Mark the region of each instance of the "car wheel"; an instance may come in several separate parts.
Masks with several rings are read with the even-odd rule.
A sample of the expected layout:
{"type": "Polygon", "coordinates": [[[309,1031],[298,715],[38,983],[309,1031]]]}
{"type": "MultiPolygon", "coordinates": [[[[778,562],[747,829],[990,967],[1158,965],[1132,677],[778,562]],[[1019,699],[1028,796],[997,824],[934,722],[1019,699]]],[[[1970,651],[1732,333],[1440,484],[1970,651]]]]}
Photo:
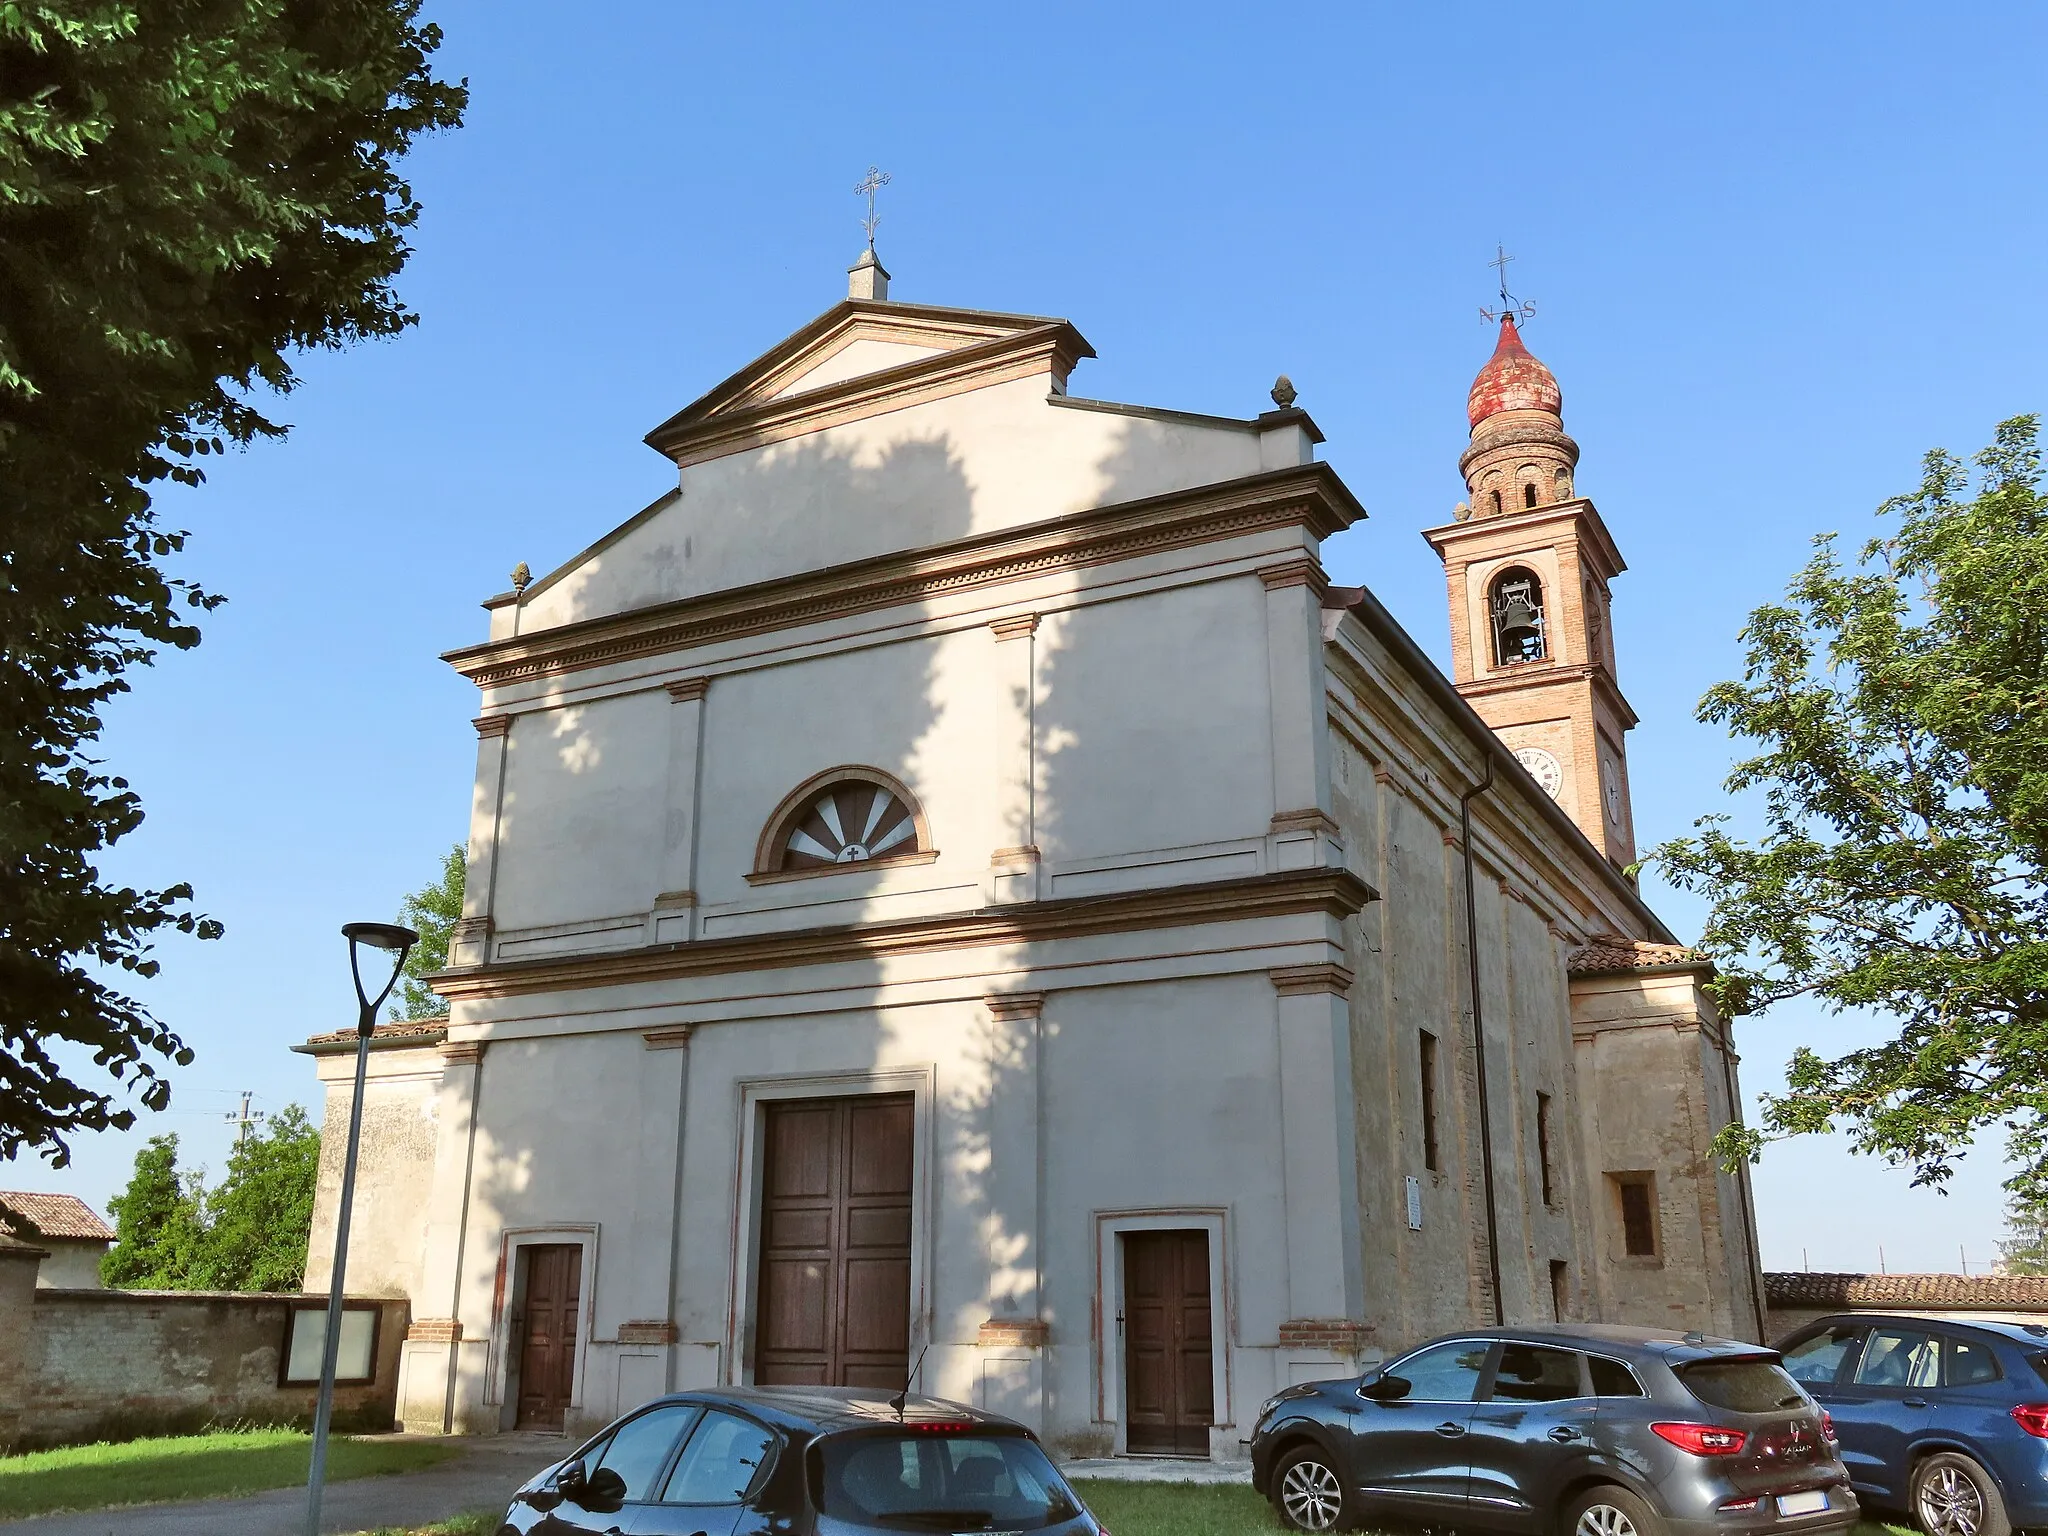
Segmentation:
{"type": "Polygon", "coordinates": [[[1318,1447],[1307,1445],[1284,1456],[1273,1477],[1271,1501],[1283,1524],[1294,1530],[1321,1532],[1344,1528],[1349,1522],[1344,1483],[1331,1458],[1318,1447]]]}
{"type": "Polygon", "coordinates": [[[1568,1507],[1558,1536],[1664,1536],[1665,1527],[1662,1518],[1642,1499],[1625,1489],[1610,1484],[1587,1490],[1568,1507]]]}
{"type": "Polygon", "coordinates": [[[1927,1536],[2010,1536],[2011,1528],[1998,1487],[1984,1468],[1970,1458],[1954,1453],[1941,1453],[1926,1458],[1915,1469],[1912,1485],[1913,1512],[1927,1536]]]}

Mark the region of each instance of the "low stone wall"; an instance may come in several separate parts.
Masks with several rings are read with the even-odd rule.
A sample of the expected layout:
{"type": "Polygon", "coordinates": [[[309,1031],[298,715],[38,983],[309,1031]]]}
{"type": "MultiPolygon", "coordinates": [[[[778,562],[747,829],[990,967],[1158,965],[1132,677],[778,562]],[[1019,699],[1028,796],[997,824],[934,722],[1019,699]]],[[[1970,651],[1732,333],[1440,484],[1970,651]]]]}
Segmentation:
{"type": "MultiPolygon", "coordinates": [[[[280,1386],[280,1359],[293,1303],[325,1298],[282,1295],[37,1288],[32,1265],[0,1255],[0,1452],[132,1437],[238,1423],[310,1424],[317,1394],[313,1385],[280,1386]]],[[[336,1388],[334,1422],[337,1429],[380,1432],[394,1428],[398,1362],[410,1309],[403,1299],[381,1300],[372,1380],[336,1388]]]]}

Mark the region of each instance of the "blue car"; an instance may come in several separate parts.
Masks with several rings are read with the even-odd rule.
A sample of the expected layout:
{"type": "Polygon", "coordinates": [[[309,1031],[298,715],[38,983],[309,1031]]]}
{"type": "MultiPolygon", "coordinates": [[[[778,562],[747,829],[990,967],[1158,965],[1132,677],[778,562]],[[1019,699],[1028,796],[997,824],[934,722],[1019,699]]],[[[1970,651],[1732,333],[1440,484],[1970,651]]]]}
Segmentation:
{"type": "Polygon", "coordinates": [[[1929,1536],[2009,1536],[2014,1528],[2048,1527],[2048,1326],[1860,1312],[1821,1319],[1786,1336],[1778,1345],[1785,1369],[1830,1415],[1855,1491],[1865,1503],[1910,1512],[1929,1536]]]}

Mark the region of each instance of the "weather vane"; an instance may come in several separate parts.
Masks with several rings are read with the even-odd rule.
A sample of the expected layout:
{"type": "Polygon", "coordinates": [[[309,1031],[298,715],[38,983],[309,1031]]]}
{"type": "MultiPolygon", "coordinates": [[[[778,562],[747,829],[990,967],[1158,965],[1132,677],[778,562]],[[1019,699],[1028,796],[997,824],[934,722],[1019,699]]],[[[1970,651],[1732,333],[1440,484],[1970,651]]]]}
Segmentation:
{"type": "Polygon", "coordinates": [[[878,167],[871,165],[863,179],[854,188],[855,194],[866,196],[868,209],[866,217],[862,220],[867,236],[868,248],[872,253],[875,243],[875,231],[879,221],[876,209],[876,194],[880,188],[889,184],[892,178],[889,173],[881,172],[878,167]]]}
{"type": "Polygon", "coordinates": [[[1480,312],[1489,323],[1508,318],[1526,321],[1537,313],[1534,304],[1520,300],[1510,293],[1506,285],[1506,265],[1515,258],[1505,251],[1504,246],[1497,245],[1497,257],[1487,264],[1498,271],[1500,304],[1498,308],[1482,306],[1480,312]]]}

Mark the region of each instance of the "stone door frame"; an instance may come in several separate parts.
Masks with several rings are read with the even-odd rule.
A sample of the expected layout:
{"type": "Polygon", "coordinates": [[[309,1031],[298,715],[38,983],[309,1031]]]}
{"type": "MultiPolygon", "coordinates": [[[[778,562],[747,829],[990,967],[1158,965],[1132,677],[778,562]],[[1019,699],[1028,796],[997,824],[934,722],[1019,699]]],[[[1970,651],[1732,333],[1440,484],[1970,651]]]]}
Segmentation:
{"type": "Polygon", "coordinates": [[[1222,1206],[1095,1211],[1096,1249],[1093,1343],[1097,1394],[1095,1421],[1112,1427],[1114,1455],[1127,1455],[1127,1417],[1123,1397],[1123,1342],[1116,1319],[1123,1310],[1122,1237],[1124,1233],[1172,1230],[1204,1230],[1208,1235],[1211,1306],[1212,1389],[1218,1429],[1234,1428],[1234,1412],[1230,1395],[1231,1365],[1230,1339],[1234,1336],[1234,1298],[1229,1286],[1228,1211],[1222,1206]]]}
{"type": "Polygon", "coordinates": [[[501,1233],[497,1283],[490,1328],[491,1363],[488,1374],[489,1398],[498,1408],[499,1429],[509,1432],[517,1414],[517,1402],[510,1390],[513,1357],[521,1345],[510,1329],[522,1270],[520,1248],[561,1243],[582,1248],[579,1300],[579,1334],[574,1353],[569,1413],[565,1413],[565,1434],[571,1413],[586,1402],[586,1368],[596,1312],[595,1276],[599,1242],[599,1223],[504,1228],[501,1233]]]}
{"type": "Polygon", "coordinates": [[[738,1122],[724,1371],[723,1385],[750,1385],[753,1373],[752,1347],[759,1286],[758,1228],[763,1156],[762,1138],[763,1104],[769,1100],[911,1094],[913,1120],[909,1356],[916,1363],[932,1334],[933,1260],[930,1237],[933,1190],[937,1175],[935,1148],[936,1064],[896,1069],[741,1079],[736,1084],[738,1122]]]}

